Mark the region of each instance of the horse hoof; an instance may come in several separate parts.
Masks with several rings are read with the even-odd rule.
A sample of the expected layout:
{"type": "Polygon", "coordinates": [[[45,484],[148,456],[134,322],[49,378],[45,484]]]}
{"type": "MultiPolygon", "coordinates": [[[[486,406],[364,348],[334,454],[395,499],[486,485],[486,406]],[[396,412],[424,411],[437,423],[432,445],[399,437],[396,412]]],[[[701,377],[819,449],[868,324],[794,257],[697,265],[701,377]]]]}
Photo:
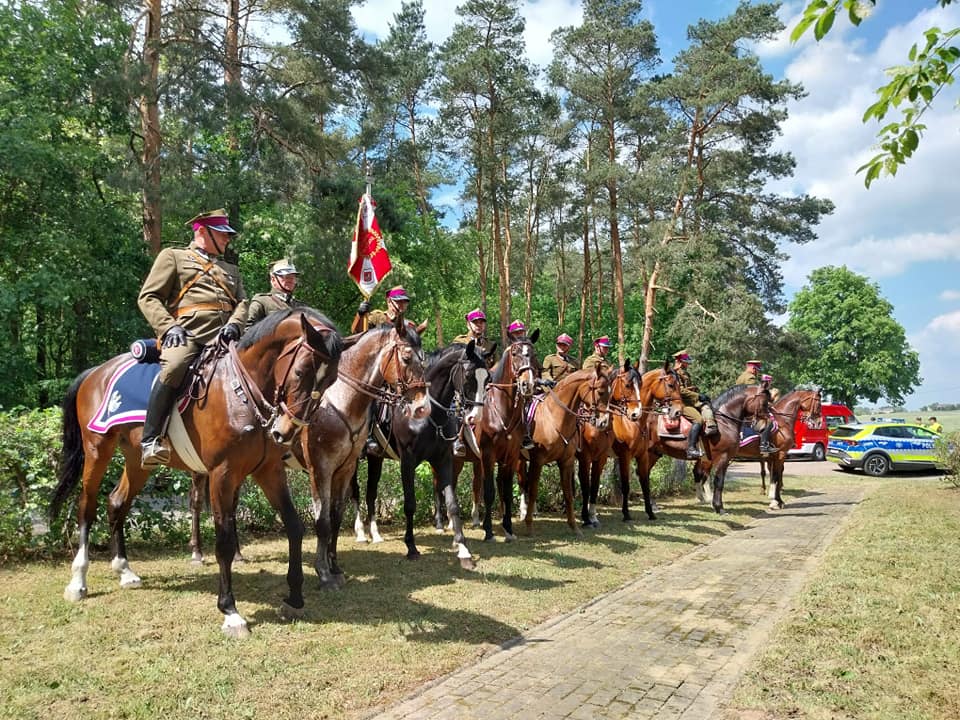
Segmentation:
{"type": "Polygon", "coordinates": [[[302,620],[305,614],[305,607],[295,608],[285,601],[281,603],[280,614],[282,619],[289,621],[302,620]]]}
{"type": "Polygon", "coordinates": [[[334,578],[334,576],[327,576],[325,577],[321,577],[319,583],[319,589],[322,591],[334,591],[339,590],[341,586],[334,578]]]}
{"type": "Polygon", "coordinates": [[[336,573],[332,576],[335,584],[338,589],[343,588],[346,584],[346,578],[344,573],[340,572],[341,573],[336,573]]]}
{"type": "Polygon", "coordinates": [[[443,535],[444,533],[444,528],[442,527],[439,527],[435,528],[435,533],[438,535],[443,535]]]}
{"type": "Polygon", "coordinates": [[[243,639],[250,636],[250,631],[246,620],[236,612],[231,612],[226,615],[221,629],[224,635],[233,639],[243,639]]]}
{"type": "Polygon", "coordinates": [[[406,556],[406,560],[414,561],[420,559],[421,555],[420,551],[415,550],[413,551],[409,551],[406,556]]]}
{"type": "Polygon", "coordinates": [[[724,508],[720,507],[722,508],[715,508],[716,514],[720,516],[723,516],[727,514],[724,508]]]}
{"type": "Polygon", "coordinates": [[[460,558],[459,560],[461,568],[467,570],[472,571],[476,570],[476,564],[472,558],[460,558]]]}
{"type": "Polygon", "coordinates": [[[496,540],[495,536],[491,533],[492,534],[488,534],[483,538],[483,542],[487,543],[491,543],[496,541],[496,540]]]}
{"type": "Polygon", "coordinates": [[[202,557],[192,557],[190,561],[190,564],[196,566],[201,566],[205,563],[204,562],[202,557]]]}
{"type": "Polygon", "coordinates": [[[599,520],[595,520],[591,521],[590,526],[594,529],[598,529],[602,526],[599,520]]]}
{"type": "Polygon", "coordinates": [[[80,602],[86,598],[88,592],[86,587],[79,587],[67,586],[64,591],[63,595],[65,600],[69,602],[80,602]]]}
{"type": "Polygon", "coordinates": [[[473,529],[477,529],[481,527],[481,523],[478,521],[472,521],[471,524],[471,528],[473,529]]]}
{"type": "Polygon", "coordinates": [[[504,540],[505,543],[511,543],[515,541],[516,540],[516,536],[514,534],[510,533],[505,533],[504,540]]]}

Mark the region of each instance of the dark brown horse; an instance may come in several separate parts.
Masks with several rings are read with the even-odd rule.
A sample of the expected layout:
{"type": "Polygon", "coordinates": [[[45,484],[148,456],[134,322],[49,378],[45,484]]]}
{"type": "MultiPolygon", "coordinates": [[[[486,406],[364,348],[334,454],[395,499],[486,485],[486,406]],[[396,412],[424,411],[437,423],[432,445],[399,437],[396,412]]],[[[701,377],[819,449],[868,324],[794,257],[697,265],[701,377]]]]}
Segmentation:
{"type": "Polygon", "coordinates": [[[338,377],[309,415],[309,423],[294,446],[294,454],[310,475],[317,544],[315,567],[322,589],[338,589],[346,582],[337,560],[337,544],[345,505],[361,451],[368,436],[370,405],[374,400],[393,407],[393,412],[408,418],[422,419],[429,415],[430,407],[423,378],[423,356],[419,336],[399,316],[394,326],[380,326],[345,339],[346,349],[341,357],[338,377]]]}
{"type": "Polygon", "coordinates": [[[632,519],[629,510],[629,477],[631,460],[635,460],[638,478],[644,501],[645,512],[650,520],[656,520],[650,491],[649,470],[645,465],[649,441],[648,425],[663,415],[673,421],[679,420],[683,405],[679,382],[668,361],[660,368],[649,371],[641,375],[627,360],[623,368],[615,374],[612,381],[610,405],[613,419],[614,451],[616,457],[622,497],[622,517],[625,522],[632,519]]]}
{"type": "MultiPolygon", "coordinates": [[[[614,438],[612,418],[614,414],[625,415],[635,414],[635,420],[640,418],[640,407],[638,401],[632,409],[628,409],[622,399],[615,405],[613,401],[613,382],[622,373],[618,372],[609,373],[610,389],[606,414],[607,421],[603,423],[585,422],[580,425],[580,440],[576,455],[579,481],[581,492],[581,520],[584,527],[599,528],[600,522],[596,511],[602,474],[613,447],[614,438]]],[[[630,367],[638,381],[640,375],[630,367]]]]}
{"type": "MultiPolygon", "coordinates": [[[[453,442],[457,437],[465,415],[471,408],[481,407],[489,373],[487,359],[494,351],[482,352],[472,339],[467,345],[457,344],[436,351],[428,356],[424,376],[429,392],[430,414],[419,418],[395,414],[385,435],[400,458],[406,525],[404,538],[408,559],[415,559],[421,555],[414,541],[414,517],[416,509],[415,470],[422,462],[427,461],[433,470],[437,512],[449,519],[454,536],[453,541],[461,567],[473,570],[475,566],[464,538],[459,504],[453,489],[453,442]]],[[[376,517],[376,499],[384,458],[367,456],[366,510],[372,542],[382,541],[378,531],[376,517]]],[[[357,542],[366,542],[359,496],[359,485],[352,488],[357,508],[355,530],[357,542]]]]}
{"type": "MultiPolygon", "coordinates": [[[[225,616],[223,631],[234,638],[248,634],[247,621],[238,613],[232,589],[232,569],[236,538],[236,508],[240,486],[247,475],[252,475],[284,522],[289,544],[288,596],[284,601],[286,611],[294,614],[303,608],[302,527],[286,482],[282,458],[297,429],[304,425],[311,407],[336,376],[343,341],[330,322],[317,312],[299,309],[293,312],[276,313],[253,328],[228,355],[218,358],[201,396],[191,402],[182,413],[183,427],[209,477],[210,496],[216,531],[216,554],[220,569],[218,607],[225,616]]],[[[142,489],[152,470],[141,468],[140,445],[142,423],[121,424],[99,434],[88,427],[104,400],[108,382],[118,367],[130,358],[125,354],[83,373],[73,382],[64,401],[63,452],[59,483],[51,504],[51,515],[56,517],[74,486],[83,482],[78,505],[79,548],[72,566],[73,576],[63,595],[74,602],[87,596],[86,575],[89,564],[89,530],[96,517],[96,500],[102,478],[118,443],[126,461],[122,477],[111,494],[108,509],[113,551],[112,566],[123,588],[140,587],[141,579],[131,570],[126,553],[124,526],[132,501],[142,489]]],[[[178,446],[173,449],[171,466],[191,471],[178,446]]]]}
{"type": "Polygon", "coordinates": [[[610,388],[610,382],[600,364],[592,369],[575,371],[564,377],[537,403],[531,424],[531,434],[535,447],[528,451],[529,461],[520,463],[521,518],[525,523],[528,535],[532,533],[532,526],[542,469],[547,463],[556,462],[559,469],[567,523],[577,536],[583,535],[575,520],[573,485],[574,464],[582,427],[586,425],[605,431],[610,421],[607,410],[610,388]]]}
{"type": "MultiPolygon", "coordinates": [[[[768,464],[771,469],[771,481],[769,491],[770,509],[780,509],[784,506],[782,495],[784,465],[789,451],[794,445],[796,420],[801,411],[808,426],[814,428],[819,427],[821,420],[821,393],[819,389],[795,390],[783,396],[771,406],[770,411],[777,424],[777,429],[771,436],[770,441],[776,448],[776,452],[764,457],[760,455],[758,437],[746,445],[739,448],[736,454],[737,459],[760,460],[762,475],[765,475],[764,465],[768,464]]],[[[710,459],[704,457],[697,461],[695,477],[706,480],[710,473],[710,459]]],[[[697,485],[697,494],[701,502],[705,501],[703,488],[705,483],[701,480],[697,485]]]]}
{"type": "Polygon", "coordinates": [[[539,330],[535,330],[530,336],[521,336],[508,345],[499,361],[491,371],[491,379],[487,386],[483,407],[474,424],[463,431],[474,436],[468,440],[467,458],[454,458],[454,479],[458,478],[465,462],[472,462],[475,466],[473,491],[475,508],[483,507],[484,541],[493,541],[492,517],[493,507],[498,492],[502,507],[502,525],[507,543],[514,540],[511,515],[512,511],[513,478],[518,466],[524,432],[524,416],[527,404],[532,398],[540,372],[539,362],[533,345],[539,337],[539,330]],[[494,483],[494,466],[498,467],[494,483]],[[478,497],[482,484],[482,498],[478,497]]]}

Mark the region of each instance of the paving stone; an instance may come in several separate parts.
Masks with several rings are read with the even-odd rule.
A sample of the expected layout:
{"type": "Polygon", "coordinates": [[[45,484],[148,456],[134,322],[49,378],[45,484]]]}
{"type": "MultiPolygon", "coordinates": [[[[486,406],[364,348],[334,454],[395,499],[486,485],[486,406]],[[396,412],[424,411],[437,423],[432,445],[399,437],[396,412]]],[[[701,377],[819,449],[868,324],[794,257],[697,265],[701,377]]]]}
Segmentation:
{"type": "Polygon", "coordinates": [[[789,514],[768,513],[669,564],[644,572],[639,578],[573,612],[534,628],[518,643],[482,658],[478,663],[432,683],[396,706],[367,717],[372,719],[457,720],[541,720],[646,719],[710,720],[720,714],[741,674],[767,637],[855,506],[862,500],[865,489],[852,486],[820,488],[815,496],[793,499],[789,514]],[[590,679],[574,675],[589,667],[590,679]]]}

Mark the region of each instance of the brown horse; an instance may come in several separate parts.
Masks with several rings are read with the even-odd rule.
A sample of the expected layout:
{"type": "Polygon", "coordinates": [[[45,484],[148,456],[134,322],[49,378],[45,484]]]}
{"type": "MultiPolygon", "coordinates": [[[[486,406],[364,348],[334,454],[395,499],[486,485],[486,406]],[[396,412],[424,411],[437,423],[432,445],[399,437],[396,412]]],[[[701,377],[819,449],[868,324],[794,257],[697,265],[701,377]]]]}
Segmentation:
{"type": "Polygon", "coordinates": [[[636,460],[636,470],[644,501],[645,512],[650,520],[656,520],[651,496],[649,478],[649,468],[644,471],[649,439],[648,424],[664,414],[672,421],[679,420],[683,405],[678,379],[667,360],[661,368],[648,371],[642,375],[626,360],[623,368],[614,375],[611,386],[611,399],[610,403],[613,419],[613,449],[616,457],[622,497],[622,517],[625,522],[632,520],[629,510],[629,476],[631,459],[636,460]]]}
{"type": "MultiPolygon", "coordinates": [[[[741,431],[744,424],[750,422],[759,429],[769,416],[770,396],[767,384],[759,385],[737,385],[725,391],[712,402],[719,433],[702,437],[707,459],[716,470],[716,478],[713,488],[712,506],[718,514],[725,514],[722,498],[726,469],[738,451],[741,431]]],[[[647,430],[650,441],[644,464],[647,475],[658,460],[663,454],[679,459],[686,459],[687,439],[683,434],[677,437],[661,437],[655,417],[647,422],[647,430]]],[[[698,463],[694,467],[694,481],[701,484],[706,480],[698,463]]]]}
{"type": "MultiPolygon", "coordinates": [[[[216,531],[216,554],[220,569],[218,607],[225,616],[223,631],[234,638],[248,634],[247,621],[238,613],[232,589],[232,568],[236,538],[236,508],[240,486],[247,475],[252,475],[283,519],[289,546],[287,611],[294,614],[303,608],[302,527],[286,482],[282,458],[297,429],[303,425],[311,407],[335,377],[342,348],[342,339],[328,319],[312,310],[275,313],[256,326],[228,354],[218,359],[200,397],[195,398],[182,413],[183,427],[209,477],[210,496],[216,531]]],[[[104,401],[110,379],[129,356],[125,354],[85,372],[74,381],[64,401],[63,452],[59,483],[51,504],[51,516],[57,516],[73,487],[83,482],[78,505],[79,546],[64,597],[75,602],[87,596],[86,575],[89,564],[89,530],[96,517],[97,493],[108,464],[119,443],[125,462],[122,478],[111,494],[108,509],[113,551],[112,566],[123,588],[140,587],[141,579],[131,570],[126,553],[124,523],[133,500],[142,489],[152,470],[141,468],[140,441],[142,422],[116,425],[101,434],[88,428],[104,401]]],[[[169,465],[186,470],[194,470],[181,455],[183,447],[176,447],[169,465]]]]}
{"type": "MultiPolygon", "coordinates": [[[[777,448],[776,452],[764,457],[760,455],[758,439],[739,449],[736,454],[737,459],[751,459],[760,461],[762,474],[765,475],[764,465],[769,464],[771,471],[771,481],[769,491],[770,509],[781,509],[784,505],[782,497],[783,475],[784,466],[789,450],[793,447],[795,438],[795,424],[799,413],[803,412],[804,419],[809,427],[819,427],[821,420],[821,391],[817,389],[795,390],[783,396],[771,406],[770,411],[777,424],[776,432],[771,434],[771,443],[777,448]]],[[[704,457],[698,460],[695,477],[709,478],[711,461],[704,457]]],[[[697,497],[704,502],[703,482],[697,482],[697,497]]]]}
{"type": "Polygon", "coordinates": [[[368,434],[370,405],[375,400],[407,418],[423,419],[430,415],[430,406],[423,380],[423,356],[419,336],[399,317],[394,325],[377,327],[345,339],[346,349],[341,357],[338,377],[309,416],[309,423],[294,447],[294,454],[310,475],[317,544],[315,567],[322,589],[338,589],[345,583],[345,577],[337,562],[337,545],[345,503],[351,490],[351,481],[368,434]]]}
{"type": "MultiPolygon", "coordinates": [[[[617,414],[630,414],[634,410],[628,410],[622,401],[614,406],[612,388],[614,379],[621,374],[618,372],[609,374],[610,389],[605,423],[585,422],[580,424],[580,442],[576,454],[579,481],[581,492],[581,522],[584,527],[599,528],[600,522],[596,511],[602,474],[608,458],[611,454],[614,440],[612,415],[617,414]]],[[[638,402],[634,407],[636,420],[640,418],[640,407],[638,402]]],[[[639,381],[639,376],[634,369],[634,373],[639,381]]]]}
{"type": "Polygon", "coordinates": [[[568,526],[579,536],[583,535],[576,523],[574,511],[573,478],[575,457],[580,441],[581,427],[589,425],[605,431],[610,422],[607,406],[610,390],[610,383],[600,364],[593,369],[581,370],[568,374],[551,389],[535,407],[530,433],[536,447],[528,451],[529,461],[520,463],[521,517],[526,524],[527,535],[531,534],[541,471],[546,464],[556,462],[558,466],[568,526]]]}
{"type": "Polygon", "coordinates": [[[458,478],[465,462],[474,463],[474,478],[473,491],[475,514],[483,506],[484,541],[493,541],[492,518],[493,505],[499,492],[503,514],[502,523],[507,543],[514,540],[511,515],[512,511],[513,477],[519,463],[524,430],[523,424],[526,405],[532,398],[540,373],[539,361],[533,346],[539,337],[539,330],[535,330],[530,336],[522,336],[512,341],[491,371],[491,379],[487,385],[483,407],[474,425],[468,421],[464,434],[473,433],[473,438],[468,438],[466,458],[457,457],[454,461],[453,478],[458,478]],[[494,469],[497,465],[496,481],[494,485],[494,469]],[[482,500],[479,494],[482,486],[482,500]]]}

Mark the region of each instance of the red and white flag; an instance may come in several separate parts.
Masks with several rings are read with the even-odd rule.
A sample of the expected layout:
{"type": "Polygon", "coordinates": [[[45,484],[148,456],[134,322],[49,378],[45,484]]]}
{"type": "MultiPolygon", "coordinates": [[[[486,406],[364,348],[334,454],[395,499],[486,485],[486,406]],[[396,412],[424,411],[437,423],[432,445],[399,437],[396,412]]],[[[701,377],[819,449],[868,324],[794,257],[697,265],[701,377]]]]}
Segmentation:
{"type": "Polygon", "coordinates": [[[378,285],[393,267],[375,215],[375,204],[370,195],[366,192],[360,199],[356,226],[352,243],[348,271],[365,298],[371,297],[378,285]]]}

